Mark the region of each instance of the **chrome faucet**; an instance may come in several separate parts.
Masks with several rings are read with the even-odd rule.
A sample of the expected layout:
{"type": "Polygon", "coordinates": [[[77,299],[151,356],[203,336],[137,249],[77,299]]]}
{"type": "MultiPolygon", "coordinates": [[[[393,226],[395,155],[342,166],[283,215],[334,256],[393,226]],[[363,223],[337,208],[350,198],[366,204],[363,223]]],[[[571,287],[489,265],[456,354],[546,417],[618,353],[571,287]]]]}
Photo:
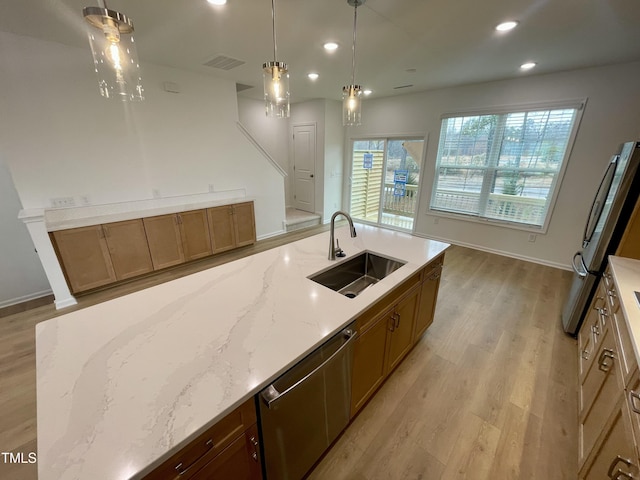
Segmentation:
{"type": "Polygon", "coordinates": [[[350,228],[350,234],[351,238],[356,237],[356,231],[352,220],[349,214],[342,211],[337,211],[331,216],[330,235],[330,244],[328,258],[330,260],[335,260],[337,256],[344,257],[345,255],[338,243],[337,250],[334,244],[334,230],[335,218],[339,215],[343,215],[347,220],[349,224],[350,228]]]}

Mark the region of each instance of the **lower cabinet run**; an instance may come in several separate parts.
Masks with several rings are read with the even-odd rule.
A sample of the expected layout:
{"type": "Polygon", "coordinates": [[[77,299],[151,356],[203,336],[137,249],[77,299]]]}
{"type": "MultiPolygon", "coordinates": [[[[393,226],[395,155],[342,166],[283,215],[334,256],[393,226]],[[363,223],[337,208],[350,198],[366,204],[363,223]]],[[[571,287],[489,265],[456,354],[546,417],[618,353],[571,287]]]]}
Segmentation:
{"type": "Polygon", "coordinates": [[[607,269],[599,285],[579,335],[579,378],[580,382],[579,399],[579,478],[586,480],[615,479],[640,479],[638,440],[640,436],[640,386],[637,363],[611,271],[607,269]]]}
{"type": "Polygon", "coordinates": [[[122,280],[209,256],[224,251],[256,243],[256,234],[253,201],[236,204],[162,215],[56,231],[50,233],[50,237],[72,293],[78,293],[104,286],[122,280]]]}
{"type": "Polygon", "coordinates": [[[150,473],[142,478],[146,480],[176,480],[180,479],[215,480],[262,480],[262,474],[259,439],[256,421],[256,411],[253,397],[251,398],[191,442],[150,473]]]}

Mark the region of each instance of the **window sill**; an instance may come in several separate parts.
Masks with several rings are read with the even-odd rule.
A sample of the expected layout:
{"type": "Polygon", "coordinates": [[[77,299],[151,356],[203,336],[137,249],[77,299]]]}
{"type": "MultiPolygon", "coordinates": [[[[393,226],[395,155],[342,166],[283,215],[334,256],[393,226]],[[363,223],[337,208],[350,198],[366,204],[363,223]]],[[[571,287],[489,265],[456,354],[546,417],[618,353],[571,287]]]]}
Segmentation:
{"type": "Polygon", "coordinates": [[[458,214],[451,212],[446,212],[429,208],[425,214],[425,215],[462,221],[505,228],[539,234],[545,235],[548,229],[548,225],[540,226],[529,225],[495,219],[492,219],[463,214],[458,214]]]}

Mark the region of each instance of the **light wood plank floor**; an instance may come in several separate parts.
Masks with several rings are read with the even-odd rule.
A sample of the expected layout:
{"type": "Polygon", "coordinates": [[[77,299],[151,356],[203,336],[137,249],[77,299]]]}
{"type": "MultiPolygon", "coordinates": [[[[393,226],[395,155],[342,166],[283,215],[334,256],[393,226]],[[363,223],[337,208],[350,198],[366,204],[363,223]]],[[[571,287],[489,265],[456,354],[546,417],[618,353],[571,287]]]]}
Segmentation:
{"type": "Polygon", "coordinates": [[[413,350],[356,418],[312,473],[308,479],[354,480],[523,479],[549,480],[577,478],[577,342],[563,333],[559,318],[571,277],[568,272],[460,247],[452,247],[447,253],[434,323],[413,350]]]}
{"type": "MultiPolygon", "coordinates": [[[[447,253],[435,321],[419,343],[350,426],[309,477],[313,479],[344,479],[361,480],[386,479],[571,479],[577,476],[577,378],[576,341],[562,334],[558,315],[571,278],[568,272],[454,246],[447,253]]],[[[34,324],[72,310],[57,311],[50,305],[0,319],[0,452],[36,452],[36,416],[34,324]]],[[[243,249],[80,297],[78,309],[314,234],[327,229],[323,226],[263,241],[243,249]]],[[[35,465],[6,465],[0,457],[0,479],[31,480],[37,478],[35,465]]]]}

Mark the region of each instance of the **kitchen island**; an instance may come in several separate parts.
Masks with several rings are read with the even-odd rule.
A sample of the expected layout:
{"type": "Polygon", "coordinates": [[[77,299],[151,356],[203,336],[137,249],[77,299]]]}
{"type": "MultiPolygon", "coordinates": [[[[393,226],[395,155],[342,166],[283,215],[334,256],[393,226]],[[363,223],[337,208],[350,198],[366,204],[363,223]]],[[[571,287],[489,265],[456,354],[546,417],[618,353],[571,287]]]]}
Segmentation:
{"type": "Polygon", "coordinates": [[[56,318],[39,324],[36,329],[38,450],[39,479],[124,479],[142,476],[205,429],[213,425],[349,323],[369,307],[441,254],[449,245],[399,232],[356,224],[358,236],[350,239],[347,227],[335,231],[348,258],[366,250],[401,259],[406,264],[352,300],[306,278],[334,263],[326,258],[330,240],[327,232],[56,318]]]}

